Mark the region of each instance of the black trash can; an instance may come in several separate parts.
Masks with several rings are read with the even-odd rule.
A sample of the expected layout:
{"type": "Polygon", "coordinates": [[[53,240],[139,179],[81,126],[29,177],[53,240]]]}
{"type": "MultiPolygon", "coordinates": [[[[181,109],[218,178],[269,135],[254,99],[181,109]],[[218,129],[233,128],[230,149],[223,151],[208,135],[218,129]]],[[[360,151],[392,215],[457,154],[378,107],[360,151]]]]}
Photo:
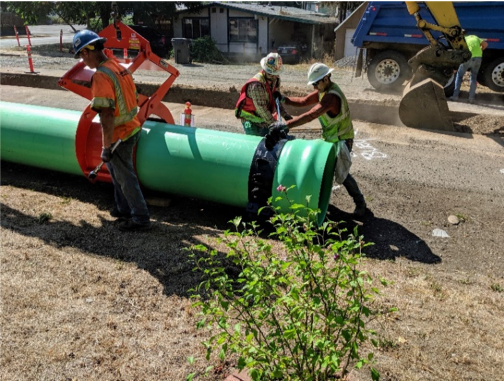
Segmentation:
{"type": "Polygon", "coordinates": [[[172,38],[171,41],[173,46],[175,62],[178,64],[190,64],[192,61],[190,55],[190,46],[191,40],[184,38],[172,38]]]}

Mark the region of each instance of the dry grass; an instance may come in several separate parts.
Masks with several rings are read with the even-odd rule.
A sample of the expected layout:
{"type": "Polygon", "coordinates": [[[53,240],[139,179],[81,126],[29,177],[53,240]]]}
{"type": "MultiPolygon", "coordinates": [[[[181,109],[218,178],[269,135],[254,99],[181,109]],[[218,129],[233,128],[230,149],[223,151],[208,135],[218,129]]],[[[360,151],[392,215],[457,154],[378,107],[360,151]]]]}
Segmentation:
{"type": "MultiPolygon", "coordinates": [[[[193,274],[184,249],[192,243],[208,242],[209,237],[222,234],[223,225],[212,229],[212,221],[202,219],[201,209],[227,219],[235,210],[222,211],[221,207],[188,201],[166,209],[154,209],[156,228],[148,234],[125,234],[117,232],[104,206],[110,201],[110,187],[97,188],[82,184],[70,175],[55,183],[53,178],[44,184],[45,171],[29,184],[2,185],[1,321],[2,333],[1,380],[183,380],[188,373],[196,370],[199,380],[222,380],[234,362],[223,364],[214,359],[211,363],[219,369],[205,377],[204,349],[200,343],[207,333],[195,329],[197,314],[188,298],[188,289],[198,283],[197,275],[193,274]],[[191,367],[186,360],[191,355],[198,359],[191,367]],[[43,214],[52,215],[44,222],[43,214]],[[62,192],[76,182],[71,190],[62,192]]],[[[470,273],[446,273],[433,266],[398,259],[394,262],[368,259],[363,266],[375,277],[383,276],[394,282],[376,302],[384,307],[397,306],[399,310],[394,317],[376,325],[381,347],[375,351],[378,368],[385,380],[500,380],[504,370],[504,294],[502,290],[502,278],[470,273]]],[[[353,375],[361,380],[370,379],[366,370],[353,375]]]]}
{"type": "Polygon", "coordinates": [[[490,277],[476,274],[454,273],[443,273],[432,267],[413,265],[405,260],[400,260],[393,264],[373,261],[368,264],[369,270],[377,275],[382,274],[396,284],[387,290],[382,302],[398,306],[399,310],[395,320],[389,320],[377,328],[382,336],[382,346],[376,357],[377,362],[383,374],[394,375],[384,379],[399,380],[500,380],[504,370],[504,335],[503,318],[504,302],[503,293],[492,292],[491,285],[495,280],[490,277]]]}

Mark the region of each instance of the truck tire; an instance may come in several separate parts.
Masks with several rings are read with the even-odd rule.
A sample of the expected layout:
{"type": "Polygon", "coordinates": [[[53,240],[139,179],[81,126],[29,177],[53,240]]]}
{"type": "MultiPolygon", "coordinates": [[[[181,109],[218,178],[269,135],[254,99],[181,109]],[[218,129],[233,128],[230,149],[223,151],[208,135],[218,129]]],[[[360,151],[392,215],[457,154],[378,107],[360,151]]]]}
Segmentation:
{"type": "Polygon", "coordinates": [[[403,54],[393,50],[386,50],[373,57],[367,71],[368,79],[370,83],[376,90],[393,91],[400,89],[406,79],[411,78],[411,71],[406,58],[403,54]]]}
{"type": "Polygon", "coordinates": [[[486,69],[487,71],[487,67],[483,67],[483,65],[482,65],[478,73],[477,77],[477,81],[479,85],[484,85],[482,86],[488,87],[486,82],[485,71],[486,69]]]}
{"type": "Polygon", "coordinates": [[[485,67],[484,74],[484,84],[492,90],[498,92],[504,92],[504,57],[499,57],[491,62],[485,67]]]}

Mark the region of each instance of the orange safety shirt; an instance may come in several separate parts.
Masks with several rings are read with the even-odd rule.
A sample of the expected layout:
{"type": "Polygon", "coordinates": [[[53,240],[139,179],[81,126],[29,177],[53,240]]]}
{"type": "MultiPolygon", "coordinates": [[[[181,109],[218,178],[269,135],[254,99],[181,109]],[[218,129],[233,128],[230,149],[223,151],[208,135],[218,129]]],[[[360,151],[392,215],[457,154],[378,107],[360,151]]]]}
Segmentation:
{"type": "Polygon", "coordinates": [[[92,78],[91,90],[92,94],[91,108],[99,113],[102,108],[112,108],[114,111],[114,129],[112,141],[114,142],[120,139],[124,141],[133,135],[141,129],[141,125],[137,117],[137,104],[138,94],[130,72],[113,59],[108,59],[100,64],[92,78]]]}

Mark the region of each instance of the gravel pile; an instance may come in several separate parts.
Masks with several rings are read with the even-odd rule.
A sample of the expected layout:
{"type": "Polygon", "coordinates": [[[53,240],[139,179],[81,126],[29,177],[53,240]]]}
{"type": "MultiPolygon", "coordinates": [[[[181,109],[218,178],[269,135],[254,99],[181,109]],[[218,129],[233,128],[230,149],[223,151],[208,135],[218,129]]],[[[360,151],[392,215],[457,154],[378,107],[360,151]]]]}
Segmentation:
{"type": "Polygon", "coordinates": [[[338,68],[351,69],[353,70],[355,68],[357,61],[357,55],[353,55],[355,56],[351,56],[345,57],[339,60],[334,62],[334,66],[338,68]]]}

